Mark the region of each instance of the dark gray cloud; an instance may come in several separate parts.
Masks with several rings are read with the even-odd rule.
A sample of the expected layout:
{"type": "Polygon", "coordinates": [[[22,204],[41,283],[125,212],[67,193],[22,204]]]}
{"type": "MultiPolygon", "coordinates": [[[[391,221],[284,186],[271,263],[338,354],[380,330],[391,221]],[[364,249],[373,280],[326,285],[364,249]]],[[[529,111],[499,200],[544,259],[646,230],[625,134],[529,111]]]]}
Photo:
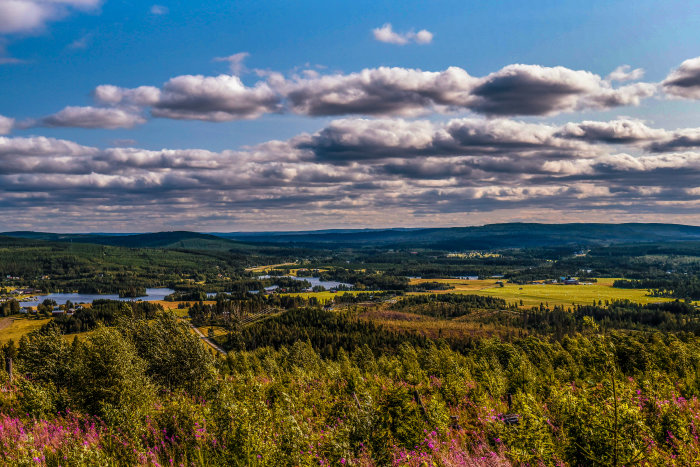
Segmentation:
{"type": "Polygon", "coordinates": [[[497,72],[487,76],[471,91],[476,98],[470,106],[471,110],[490,115],[550,115],[558,113],[589,109],[602,109],[628,105],[638,105],[641,99],[653,96],[656,86],[646,83],[632,84],[615,89],[598,75],[585,71],[577,71],[562,67],[544,67],[536,65],[510,65],[497,72]]]}

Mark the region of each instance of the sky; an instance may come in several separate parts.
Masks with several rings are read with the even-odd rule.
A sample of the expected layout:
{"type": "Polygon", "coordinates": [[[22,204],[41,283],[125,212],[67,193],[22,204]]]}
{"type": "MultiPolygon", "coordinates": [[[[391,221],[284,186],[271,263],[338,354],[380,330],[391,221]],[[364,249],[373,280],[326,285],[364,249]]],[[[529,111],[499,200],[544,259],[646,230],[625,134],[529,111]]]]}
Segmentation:
{"type": "Polygon", "coordinates": [[[0,231],[25,230],[64,232],[133,232],[191,230],[206,232],[457,226],[507,222],[665,222],[700,225],[700,10],[689,1],[411,1],[274,1],[0,0],[0,231]]]}

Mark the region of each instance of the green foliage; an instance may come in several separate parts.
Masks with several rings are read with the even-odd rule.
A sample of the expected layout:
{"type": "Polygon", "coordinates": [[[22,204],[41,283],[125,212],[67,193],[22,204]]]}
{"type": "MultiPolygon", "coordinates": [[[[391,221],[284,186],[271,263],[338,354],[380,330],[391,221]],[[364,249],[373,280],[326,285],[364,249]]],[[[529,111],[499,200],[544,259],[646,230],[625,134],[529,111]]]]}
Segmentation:
{"type": "Polygon", "coordinates": [[[180,321],[171,313],[161,313],[152,321],[123,319],[118,327],[119,331],[133,344],[138,355],[146,363],[146,372],[151,379],[167,389],[183,389],[193,394],[204,395],[214,382],[215,371],[214,366],[214,359],[195,334],[191,333],[189,327],[180,321]]]}
{"type": "Polygon", "coordinates": [[[136,346],[115,329],[101,327],[86,339],[85,344],[79,346],[74,360],[72,395],[81,408],[92,414],[101,416],[111,423],[120,424],[133,423],[144,414],[153,398],[153,385],[146,375],[147,363],[137,355],[136,346]]]}

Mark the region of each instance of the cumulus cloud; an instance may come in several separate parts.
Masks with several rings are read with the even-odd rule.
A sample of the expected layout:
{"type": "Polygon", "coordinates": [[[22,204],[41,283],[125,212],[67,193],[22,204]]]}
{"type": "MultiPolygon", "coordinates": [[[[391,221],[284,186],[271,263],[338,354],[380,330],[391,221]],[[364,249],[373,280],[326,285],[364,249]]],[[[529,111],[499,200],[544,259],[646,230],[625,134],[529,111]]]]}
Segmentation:
{"type": "Polygon", "coordinates": [[[0,34],[26,33],[42,29],[48,22],[58,20],[76,10],[88,10],[96,8],[101,4],[101,0],[2,0],[0,4],[0,34]]]}
{"type": "Polygon", "coordinates": [[[310,150],[319,158],[342,162],[364,159],[381,159],[402,157],[462,155],[466,156],[514,154],[522,154],[533,149],[550,153],[552,157],[572,157],[586,150],[595,155],[593,148],[557,136],[558,128],[548,125],[527,123],[503,119],[465,119],[452,119],[445,123],[435,123],[427,121],[408,121],[400,119],[369,120],[365,119],[344,119],[334,121],[324,129],[306,138],[299,138],[295,143],[297,147],[310,150]]]}
{"type": "Polygon", "coordinates": [[[382,27],[373,29],[373,35],[376,40],[381,42],[399,45],[405,45],[410,43],[425,44],[432,42],[433,34],[425,29],[415,32],[411,31],[403,33],[399,33],[394,31],[390,23],[386,23],[382,27]]]}
{"type": "Polygon", "coordinates": [[[142,86],[130,89],[109,85],[99,85],[93,92],[93,96],[98,103],[109,105],[116,105],[121,104],[126,105],[147,106],[156,104],[159,100],[161,95],[160,89],[150,86],[142,86]]]}
{"type": "Polygon", "coordinates": [[[494,117],[523,115],[546,116],[567,112],[608,109],[622,106],[639,105],[642,99],[655,95],[657,84],[637,82],[617,87],[594,73],[562,67],[546,67],[534,65],[511,65],[483,77],[474,77],[462,68],[452,67],[436,72],[396,67],[379,67],[352,73],[321,74],[315,70],[305,70],[288,78],[276,72],[258,72],[258,76],[263,79],[251,85],[245,84],[238,75],[246,71],[243,62],[248,53],[243,52],[226,57],[219,57],[214,60],[229,63],[234,74],[213,76],[185,75],[172,78],[161,87],[145,86],[130,89],[109,85],[98,86],[93,93],[96,100],[103,105],[151,107],[152,115],[165,118],[219,121],[256,118],[267,113],[287,112],[312,116],[362,115],[373,116],[417,116],[434,112],[470,111],[494,117]]]}
{"type": "Polygon", "coordinates": [[[261,82],[252,87],[245,86],[238,76],[222,75],[214,77],[207,77],[200,75],[184,75],[173,78],[164,84],[162,89],[146,86],[130,89],[109,85],[98,86],[93,93],[96,100],[105,105],[122,105],[151,106],[151,113],[156,117],[213,121],[219,122],[240,119],[249,119],[258,117],[263,114],[278,111],[280,104],[280,98],[267,83],[261,82]]]}
{"type": "Polygon", "coordinates": [[[138,124],[145,123],[145,119],[140,115],[120,108],[104,108],[87,106],[81,107],[69,106],[54,114],[43,118],[34,124],[38,126],[55,127],[68,127],[113,129],[122,128],[130,128],[138,124]]]}
{"type": "Polygon", "coordinates": [[[417,216],[453,224],[459,215],[490,216],[502,210],[542,213],[542,206],[554,206],[547,215],[561,217],[577,211],[583,216],[599,216],[605,211],[640,216],[668,210],[690,216],[697,208],[700,151],[684,150],[646,152],[650,144],[698,134],[696,129],[661,130],[631,119],[551,125],[502,119],[457,118],[444,122],[354,118],[334,121],[314,134],[302,134],[285,141],[273,141],[239,150],[211,151],[200,149],[145,150],[128,141],[129,147],[94,148],[65,140],[40,137],[0,137],[0,205],[15,225],[24,221],[50,223],[59,209],[62,222],[85,222],[84,210],[89,209],[91,226],[108,225],[116,220],[149,215],[151,228],[175,221],[199,225],[231,227],[231,218],[250,228],[269,228],[270,222],[291,227],[330,225],[342,222],[385,225],[417,216]]]}
{"type": "Polygon", "coordinates": [[[214,77],[207,77],[199,75],[186,75],[174,78],[165,83],[159,99],[153,106],[152,111],[153,116],[180,119],[193,119],[213,121],[221,121],[256,118],[265,113],[275,112],[279,109],[280,101],[279,97],[267,83],[259,83],[252,87],[245,86],[238,76],[222,75],[214,77]]]}
{"type": "Polygon", "coordinates": [[[638,105],[642,99],[652,96],[656,91],[656,85],[648,83],[635,83],[616,88],[596,74],[559,67],[545,67],[534,65],[511,65],[481,78],[473,77],[461,68],[451,67],[441,72],[430,72],[414,69],[382,67],[344,75],[328,75],[312,78],[281,82],[275,86],[287,98],[294,112],[311,115],[365,114],[370,115],[415,115],[431,111],[445,111],[462,109],[495,116],[530,115],[547,115],[591,109],[598,110],[629,105],[638,105]]]}
{"type": "Polygon", "coordinates": [[[578,123],[566,123],[558,133],[560,137],[578,139],[593,142],[598,142],[616,144],[625,144],[654,141],[666,138],[668,134],[667,130],[649,128],[643,121],[632,119],[620,119],[606,122],[596,121],[585,121],[578,123]]]}
{"type": "Polygon", "coordinates": [[[491,115],[546,115],[590,109],[603,109],[626,105],[638,105],[641,99],[653,96],[656,86],[646,83],[637,83],[615,89],[598,75],[583,70],[573,70],[563,67],[546,67],[535,65],[521,65],[517,64],[508,66],[483,78],[472,92],[475,98],[470,108],[478,112],[491,115]]]}
{"type": "Polygon", "coordinates": [[[662,83],[662,87],[667,94],[673,97],[689,99],[700,99],[700,57],[690,59],[686,60],[676,69],[671,72],[662,83]]]}
{"type": "Polygon", "coordinates": [[[15,120],[11,118],[0,115],[0,135],[5,135],[10,133],[14,126],[15,122],[15,120]]]}
{"type": "Polygon", "coordinates": [[[459,67],[451,67],[441,72],[427,72],[414,69],[379,67],[345,75],[326,75],[315,78],[284,81],[275,85],[287,99],[294,112],[309,115],[331,115],[354,114],[379,115],[417,115],[428,112],[435,106],[465,106],[471,98],[470,92],[478,80],[459,67]]]}

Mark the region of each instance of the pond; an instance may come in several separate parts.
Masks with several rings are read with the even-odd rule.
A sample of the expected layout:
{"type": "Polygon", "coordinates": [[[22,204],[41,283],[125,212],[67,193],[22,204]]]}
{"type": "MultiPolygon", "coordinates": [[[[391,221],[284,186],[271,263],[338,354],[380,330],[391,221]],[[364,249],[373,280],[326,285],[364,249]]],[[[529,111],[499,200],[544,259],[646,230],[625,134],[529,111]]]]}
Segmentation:
{"type": "Polygon", "coordinates": [[[126,301],[138,300],[149,301],[163,300],[168,295],[175,291],[168,288],[147,288],[145,296],[133,298],[121,298],[116,294],[92,294],[70,293],[55,293],[35,296],[33,300],[19,302],[21,306],[30,306],[34,307],[48,299],[54,300],[57,304],[62,305],[69,300],[73,303],[91,303],[95,300],[104,299],[126,301]]]}

